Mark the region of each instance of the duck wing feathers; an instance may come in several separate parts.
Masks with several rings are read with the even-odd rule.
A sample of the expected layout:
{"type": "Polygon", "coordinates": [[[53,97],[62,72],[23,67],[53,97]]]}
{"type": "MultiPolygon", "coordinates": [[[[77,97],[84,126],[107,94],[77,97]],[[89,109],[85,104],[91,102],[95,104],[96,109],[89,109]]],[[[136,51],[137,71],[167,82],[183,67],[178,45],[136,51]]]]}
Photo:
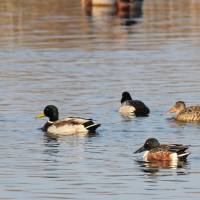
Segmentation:
{"type": "Polygon", "coordinates": [[[67,126],[79,126],[81,125],[85,127],[86,129],[89,126],[93,125],[94,124],[95,124],[93,120],[89,119],[81,118],[71,117],[66,118],[61,120],[56,121],[54,124],[54,126],[58,128],[58,127],[67,126]]]}
{"type": "Polygon", "coordinates": [[[187,122],[192,121],[200,121],[200,106],[191,106],[187,108],[183,111],[178,114],[176,118],[178,120],[187,122]]]}
{"type": "Polygon", "coordinates": [[[174,144],[167,145],[163,144],[164,145],[160,145],[160,149],[164,149],[162,150],[173,153],[176,153],[178,158],[181,160],[185,160],[190,153],[188,149],[189,149],[190,145],[174,144]]]}
{"type": "Polygon", "coordinates": [[[101,124],[97,124],[93,121],[89,119],[79,118],[71,117],[70,117],[60,120],[57,121],[52,124],[47,130],[48,133],[55,134],[65,135],[72,134],[78,134],[82,133],[85,134],[89,132],[95,132],[95,131],[100,125],[101,124]]]}
{"type": "Polygon", "coordinates": [[[149,109],[142,101],[138,100],[131,100],[127,101],[127,104],[134,107],[135,109],[135,115],[138,116],[148,115],[150,111],[149,109]]]}
{"type": "Polygon", "coordinates": [[[168,144],[170,145],[165,144],[167,145],[163,144],[159,146],[161,147],[160,148],[173,152],[178,153],[178,152],[187,150],[190,146],[190,145],[175,144],[168,144]]]}

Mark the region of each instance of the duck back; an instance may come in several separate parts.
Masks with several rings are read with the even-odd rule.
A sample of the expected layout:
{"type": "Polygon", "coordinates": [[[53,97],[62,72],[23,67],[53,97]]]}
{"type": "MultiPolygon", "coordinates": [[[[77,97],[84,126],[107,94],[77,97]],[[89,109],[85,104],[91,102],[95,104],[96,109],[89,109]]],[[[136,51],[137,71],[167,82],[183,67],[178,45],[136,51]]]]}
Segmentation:
{"type": "Polygon", "coordinates": [[[176,117],[176,120],[185,122],[189,122],[198,121],[200,122],[200,106],[192,106],[185,109],[185,110],[180,112],[176,117]]]}
{"type": "Polygon", "coordinates": [[[145,116],[149,114],[150,110],[149,109],[142,101],[138,100],[134,100],[130,102],[131,104],[135,109],[135,115],[138,116],[145,116]]]}

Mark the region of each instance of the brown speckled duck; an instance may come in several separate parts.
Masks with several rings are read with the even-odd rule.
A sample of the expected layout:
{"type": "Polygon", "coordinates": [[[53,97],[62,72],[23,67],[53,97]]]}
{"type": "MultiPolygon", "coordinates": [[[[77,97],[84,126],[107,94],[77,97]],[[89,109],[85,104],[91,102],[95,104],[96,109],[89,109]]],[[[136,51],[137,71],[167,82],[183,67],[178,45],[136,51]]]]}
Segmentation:
{"type": "Polygon", "coordinates": [[[174,106],[170,109],[169,110],[168,112],[172,113],[174,112],[176,113],[176,117],[174,118],[178,121],[187,122],[200,122],[200,106],[192,106],[186,107],[186,104],[182,101],[177,101],[174,106]]]}

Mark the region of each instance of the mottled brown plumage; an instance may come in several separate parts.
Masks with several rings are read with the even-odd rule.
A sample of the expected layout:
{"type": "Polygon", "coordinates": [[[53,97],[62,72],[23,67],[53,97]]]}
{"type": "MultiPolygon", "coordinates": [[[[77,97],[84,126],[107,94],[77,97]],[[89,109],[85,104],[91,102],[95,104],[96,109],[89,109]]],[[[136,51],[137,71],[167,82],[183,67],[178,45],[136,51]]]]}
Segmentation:
{"type": "Polygon", "coordinates": [[[173,113],[174,112],[176,113],[176,117],[174,118],[178,121],[187,122],[200,122],[200,106],[194,106],[186,107],[185,103],[183,101],[179,101],[175,103],[175,105],[171,108],[170,108],[169,112],[173,113]]]}
{"type": "Polygon", "coordinates": [[[170,161],[171,159],[171,154],[173,153],[163,149],[158,150],[160,149],[157,149],[156,151],[149,151],[148,155],[147,153],[147,158],[145,158],[149,161],[156,161],[154,160],[161,161],[170,161]]]}

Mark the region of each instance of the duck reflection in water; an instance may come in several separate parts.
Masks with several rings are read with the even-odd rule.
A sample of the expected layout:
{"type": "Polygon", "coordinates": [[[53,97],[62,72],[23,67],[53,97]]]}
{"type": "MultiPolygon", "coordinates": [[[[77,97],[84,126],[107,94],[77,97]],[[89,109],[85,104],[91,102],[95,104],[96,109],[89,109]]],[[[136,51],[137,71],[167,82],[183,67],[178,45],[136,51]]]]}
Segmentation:
{"type": "Polygon", "coordinates": [[[117,16],[123,20],[121,23],[121,25],[128,26],[134,25],[138,23],[137,19],[142,17],[142,10],[143,0],[118,0],[117,3],[117,16]]]}
{"type": "Polygon", "coordinates": [[[116,3],[112,5],[106,6],[93,6],[92,4],[92,0],[82,0],[82,4],[84,9],[87,16],[92,16],[96,17],[103,16],[101,17],[110,16],[116,16],[122,19],[121,25],[130,26],[136,24],[138,21],[136,19],[141,17],[142,15],[142,10],[143,0],[116,0],[116,3]]]}
{"type": "MultiPolygon", "coordinates": [[[[161,162],[159,161],[150,162],[138,160],[136,162],[140,168],[141,170],[141,171],[150,176],[154,176],[155,175],[157,176],[159,172],[162,172],[162,170],[172,169],[176,169],[177,170],[176,173],[178,175],[187,175],[188,172],[187,171],[189,164],[187,161],[176,161],[178,162],[164,161],[161,162]]],[[[166,174],[167,173],[163,174],[166,175],[166,174]]]]}
{"type": "Polygon", "coordinates": [[[147,169],[147,171],[162,169],[178,168],[185,168],[188,164],[188,162],[186,161],[179,161],[175,162],[171,161],[157,161],[151,162],[138,160],[136,161],[140,167],[143,167],[147,169]]]}
{"type": "Polygon", "coordinates": [[[59,146],[60,144],[58,140],[58,137],[54,136],[51,137],[51,136],[45,133],[44,136],[44,144],[45,148],[43,153],[46,155],[50,156],[50,157],[45,159],[45,161],[50,161],[57,162],[57,161],[56,157],[59,152],[59,146]]]}

